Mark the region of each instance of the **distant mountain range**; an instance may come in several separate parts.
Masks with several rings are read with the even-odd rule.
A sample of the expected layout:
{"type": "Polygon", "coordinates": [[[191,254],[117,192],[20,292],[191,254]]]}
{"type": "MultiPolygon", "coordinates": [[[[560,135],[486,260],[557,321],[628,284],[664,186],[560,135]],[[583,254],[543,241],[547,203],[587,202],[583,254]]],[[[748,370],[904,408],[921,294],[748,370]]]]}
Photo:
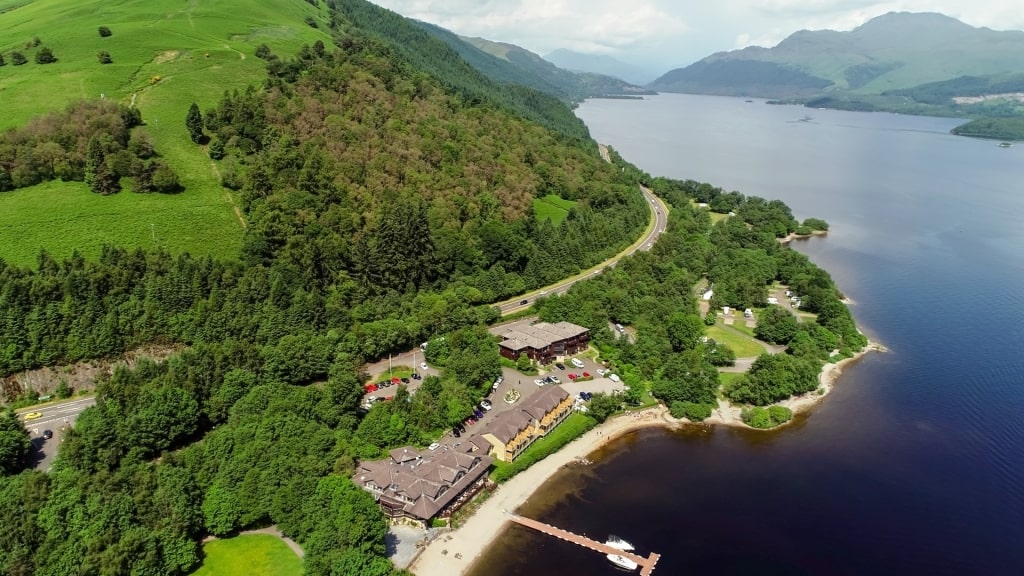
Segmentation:
{"type": "Polygon", "coordinates": [[[412,21],[430,34],[446,43],[468,63],[493,81],[504,84],[517,84],[530,87],[558,98],[570,104],[592,97],[628,97],[654,93],[653,91],[611,76],[586,72],[575,72],[563,69],[532,52],[516,45],[479,38],[464,37],[444,28],[426,22],[412,21]]]}
{"type": "Polygon", "coordinates": [[[971,26],[939,13],[900,13],[882,15],[847,33],[829,30],[796,32],[772,48],[753,47],[714,54],[686,67],[670,71],[647,86],[658,91],[788,99],[816,106],[868,110],[886,110],[924,114],[959,115],[970,117],[1024,114],[1024,104],[1012,94],[1024,91],[1024,31],[995,31],[971,26]]]}
{"type": "Polygon", "coordinates": [[[606,75],[622,79],[628,82],[642,85],[648,83],[657,76],[657,72],[626,63],[607,55],[585,54],[566,49],[558,49],[543,57],[548,61],[563,69],[579,72],[587,72],[606,75]]]}

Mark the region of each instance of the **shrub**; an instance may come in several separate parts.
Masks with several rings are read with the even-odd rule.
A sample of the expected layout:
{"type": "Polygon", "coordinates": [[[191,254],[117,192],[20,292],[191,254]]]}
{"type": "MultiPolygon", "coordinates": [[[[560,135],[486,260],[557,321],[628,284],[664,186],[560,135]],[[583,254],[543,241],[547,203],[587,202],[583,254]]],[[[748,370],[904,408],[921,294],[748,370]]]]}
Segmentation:
{"type": "Polygon", "coordinates": [[[66,380],[62,378],[56,388],[55,393],[58,398],[63,399],[69,398],[73,393],[73,389],[69,385],[66,380]]]}
{"type": "Polygon", "coordinates": [[[256,48],[255,53],[255,57],[266,60],[271,56],[271,52],[269,47],[265,44],[261,44],[256,48]]]}
{"type": "Polygon", "coordinates": [[[156,162],[152,175],[152,183],[153,189],[159,192],[168,193],[177,192],[181,190],[181,186],[178,178],[171,168],[160,162],[156,162]]]}
{"type": "Polygon", "coordinates": [[[25,64],[28,60],[22,53],[14,50],[11,54],[11,61],[14,66],[19,66],[25,64]]]}
{"type": "Polygon", "coordinates": [[[763,429],[773,428],[789,421],[792,417],[792,411],[788,408],[781,406],[771,406],[767,408],[759,407],[746,408],[742,412],[741,417],[746,424],[754,428],[763,429]]]}
{"type": "Polygon", "coordinates": [[[112,59],[109,52],[105,51],[99,51],[97,55],[98,59],[101,64],[108,64],[112,63],[112,59]]]}
{"type": "Polygon", "coordinates": [[[4,66],[6,63],[2,53],[0,53],[0,66],[4,66]]]}
{"type": "Polygon", "coordinates": [[[98,28],[98,32],[101,37],[108,37],[112,35],[112,33],[109,27],[105,26],[101,26],[98,28]]]}
{"type": "Polygon", "coordinates": [[[42,47],[36,52],[35,59],[36,63],[41,64],[46,64],[56,62],[57,60],[50,49],[47,47],[42,47]]]}
{"type": "Polygon", "coordinates": [[[711,416],[713,409],[712,405],[687,402],[674,401],[669,408],[671,415],[676,418],[685,418],[694,422],[700,422],[711,416]]]}
{"type": "Polygon", "coordinates": [[[305,19],[305,23],[307,23],[310,27],[314,28],[318,28],[318,24],[312,16],[307,16],[305,19]]]}
{"type": "Polygon", "coordinates": [[[226,154],[224,143],[216,134],[212,139],[210,144],[208,153],[210,158],[214,160],[222,160],[226,154]]]}

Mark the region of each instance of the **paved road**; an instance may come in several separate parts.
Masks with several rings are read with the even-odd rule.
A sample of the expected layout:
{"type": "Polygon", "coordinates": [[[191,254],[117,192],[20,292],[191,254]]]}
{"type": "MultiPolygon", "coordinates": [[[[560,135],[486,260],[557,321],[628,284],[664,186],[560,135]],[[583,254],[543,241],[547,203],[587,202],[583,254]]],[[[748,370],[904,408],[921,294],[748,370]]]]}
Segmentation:
{"type": "Polygon", "coordinates": [[[34,455],[34,467],[46,471],[50,469],[61,442],[64,428],[72,426],[80,413],[88,407],[95,405],[95,397],[77,399],[25,409],[18,411],[19,415],[35,412],[43,414],[40,418],[24,421],[36,451],[34,455]],[[54,436],[47,440],[42,437],[45,430],[51,430],[54,436]]]}
{"type": "Polygon", "coordinates": [[[640,185],[641,191],[651,208],[654,225],[650,232],[640,241],[634,244],[629,248],[597,266],[583,273],[562,281],[538,291],[534,291],[501,303],[497,305],[502,315],[507,315],[527,308],[537,297],[567,292],[572,285],[580,281],[598,274],[605,268],[614,266],[619,259],[639,251],[650,250],[657,239],[667,228],[667,206],[649,189],[640,185]]]}

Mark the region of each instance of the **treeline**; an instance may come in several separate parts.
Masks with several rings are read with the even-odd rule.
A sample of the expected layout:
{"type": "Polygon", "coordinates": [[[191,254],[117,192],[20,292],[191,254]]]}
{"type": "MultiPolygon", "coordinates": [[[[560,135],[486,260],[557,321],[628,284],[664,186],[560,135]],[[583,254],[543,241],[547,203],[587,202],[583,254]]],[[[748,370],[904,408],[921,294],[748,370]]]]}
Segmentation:
{"type": "Polygon", "coordinates": [[[496,107],[535,122],[561,135],[580,146],[590,149],[594,146],[584,123],[573,115],[568,106],[555,97],[525,86],[495,82],[467,63],[452,47],[402,16],[363,0],[326,0],[333,13],[332,29],[343,35],[338,42],[342,43],[352,36],[368,34],[385,43],[391,53],[406,61],[414,68],[435,77],[446,89],[455,94],[464,102],[473,106],[496,107]]]}
{"type": "Polygon", "coordinates": [[[591,280],[577,284],[564,296],[537,300],[541,318],[548,321],[568,320],[590,328],[593,341],[630,387],[624,400],[635,400],[646,382],[653,395],[673,406],[674,412],[699,419],[711,414],[707,407],[716,404],[720,386],[716,367],[733,363],[736,355],[728,347],[704,338],[705,319],[714,322],[714,309],[726,305],[742,308],[766,305],[768,286],[775,281],[785,282],[804,299],[801,308],[817,314],[817,319],[797,322],[790,312],[770,305],[762,318],[765,339],[789,346],[785,354],[759,357],[750,373],[724,392],[735,402],[765,404],[817,388],[817,374],[834,349],[844,356],[862,348],[867,340],[858,331],[830,276],[801,254],[776,241],[796,224],[784,203],[744,197],[734,208],[736,215],[712,225],[707,211],[693,207],[693,202],[713,199],[709,196],[694,197],[694,192],[712,188],[694,183],[658,178],[650,180],[655,191],[674,207],[669,215],[669,228],[650,252],[638,253],[591,280]],[[715,282],[709,318],[701,318],[693,288],[703,276],[715,282]],[[635,327],[635,340],[619,337],[608,327],[613,322],[635,327]]]}
{"type": "Polygon", "coordinates": [[[107,100],[74,102],[65,112],[48,114],[35,118],[24,128],[7,130],[0,135],[0,192],[31,186],[52,180],[85,181],[94,192],[105,194],[115,193],[121,189],[121,178],[128,178],[131,189],[136,192],[173,192],[179,189],[178,177],[167,165],[156,159],[156,153],[148,135],[139,127],[142,123],[140,111],[107,100]]]}
{"type": "Polygon", "coordinates": [[[342,356],[329,362],[331,375],[322,386],[299,387],[283,383],[272,368],[266,350],[247,342],[232,341],[198,346],[160,365],[144,360],[134,370],[120,369],[99,385],[97,405],[83,412],[64,440],[58,460],[50,476],[32,471],[0,476],[0,516],[6,532],[0,543],[0,572],[7,574],[148,574],[175,575],[191,573],[200,561],[200,541],[205,534],[228,535],[243,528],[274,524],[304,547],[306,574],[339,576],[347,574],[388,575],[397,573],[384,555],[385,520],[373,498],[349,480],[358,453],[389,447],[385,440],[357,432],[361,386],[354,376],[356,367],[342,356]]]}

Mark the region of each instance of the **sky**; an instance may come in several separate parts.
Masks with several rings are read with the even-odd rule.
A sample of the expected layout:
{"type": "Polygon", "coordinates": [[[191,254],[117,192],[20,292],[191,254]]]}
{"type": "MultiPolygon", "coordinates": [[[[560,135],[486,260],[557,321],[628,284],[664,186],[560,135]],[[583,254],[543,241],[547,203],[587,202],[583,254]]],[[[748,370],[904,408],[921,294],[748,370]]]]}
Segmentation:
{"type": "Polygon", "coordinates": [[[465,36],[478,36],[491,40],[516,44],[543,56],[558,48],[568,48],[578,52],[608,55],[659,74],[674,68],[687,65],[715,52],[755,45],[771,47],[795,31],[824,29],[849,30],[876,16],[892,11],[939,12],[959,19],[974,26],[983,26],[998,30],[1024,29],[1024,12],[1018,0],[586,0],[370,0],[405,16],[439,25],[465,36]]]}

